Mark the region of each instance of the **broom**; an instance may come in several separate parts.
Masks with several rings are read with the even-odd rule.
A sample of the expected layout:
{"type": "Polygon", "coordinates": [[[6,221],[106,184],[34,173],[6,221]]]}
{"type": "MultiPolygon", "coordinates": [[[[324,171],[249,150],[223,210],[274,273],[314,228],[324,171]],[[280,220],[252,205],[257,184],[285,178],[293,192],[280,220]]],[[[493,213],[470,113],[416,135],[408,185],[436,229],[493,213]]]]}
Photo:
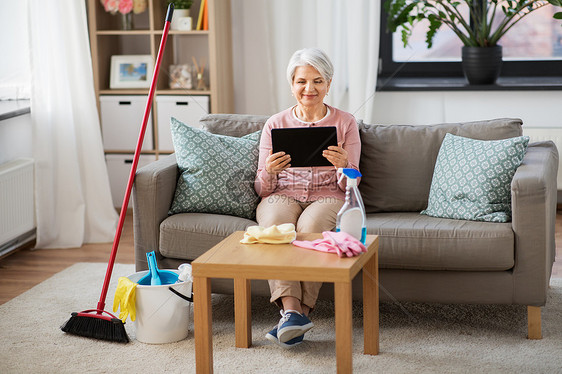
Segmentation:
{"type": "Polygon", "coordinates": [[[96,309],[85,310],[81,312],[75,312],[71,314],[71,318],[60,328],[66,333],[93,338],[117,342],[128,343],[129,339],[124,327],[124,323],[114,315],[104,310],[106,297],[120,239],[135,175],[149,116],[161,61],[166,42],[174,8],[172,2],[168,7],[163,33],[155,66],[141,128],[135,151],[134,158],[129,177],[125,195],[120,213],[118,225],[114,240],[110,257],[100,298],[96,309]]]}

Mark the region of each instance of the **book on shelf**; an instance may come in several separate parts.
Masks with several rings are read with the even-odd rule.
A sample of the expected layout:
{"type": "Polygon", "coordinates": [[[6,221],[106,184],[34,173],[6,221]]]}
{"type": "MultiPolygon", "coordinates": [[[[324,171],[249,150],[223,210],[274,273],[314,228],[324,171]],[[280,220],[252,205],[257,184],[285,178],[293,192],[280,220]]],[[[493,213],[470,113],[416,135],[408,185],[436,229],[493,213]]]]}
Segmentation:
{"type": "Polygon", "coordinates": [[[205,0],[201,0],[200,8],[199,9],[199,13],[196,30],[203,30],[203,23],[204,13],[207,1],[205,0]]]}
{"type": "Polygon", "coordinates": [[[205,4],[204,4],[203,23],[202,29],[204,30],[208,30],[208,17],[209,19],[208,12],[208,0],[204,0],[205,4]]]}

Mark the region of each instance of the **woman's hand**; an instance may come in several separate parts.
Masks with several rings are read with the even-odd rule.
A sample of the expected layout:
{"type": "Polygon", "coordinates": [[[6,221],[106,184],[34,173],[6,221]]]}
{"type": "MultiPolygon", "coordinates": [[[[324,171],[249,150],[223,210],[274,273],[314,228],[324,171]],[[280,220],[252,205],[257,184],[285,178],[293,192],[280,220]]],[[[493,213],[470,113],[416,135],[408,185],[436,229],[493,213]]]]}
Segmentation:
{"type": "Polygon", "coordinates": [[[348,164],[348,154],[346,150],[342,148],[342,143],[338,143],[338,146],[329,146],[328,149],[323,151],[323,156],[333,165],[337,168],[346,168],[348,164]]]}
{"type": "Polygon", "coordinates": [[[283,171],[291,166],[290,163],[291,160],[290,155],[286,155],[285,152],[278,152],[272,155],[272,150],[270,150],[269,155],[265,161],[265,170],[270,174],[276,175],[283,171]]]}

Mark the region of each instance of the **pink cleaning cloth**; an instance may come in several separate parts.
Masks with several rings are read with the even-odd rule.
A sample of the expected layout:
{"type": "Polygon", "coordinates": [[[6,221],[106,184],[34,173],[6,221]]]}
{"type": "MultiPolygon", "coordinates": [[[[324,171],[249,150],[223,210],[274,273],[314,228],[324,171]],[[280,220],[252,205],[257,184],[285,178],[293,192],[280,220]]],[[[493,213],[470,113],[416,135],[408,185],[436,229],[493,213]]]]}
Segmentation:
{"type": "Polygon", "coordinates": [[[353,257],[367,251],[366,247],[358,240],[354,237],[344,232],[338,232],[324,231],[322,234],[324,239],[319,239],[312,241],[303,241],[295,240],[291,243],[299,247],[330,253],[336,253],[340,257],[353,257]]]}

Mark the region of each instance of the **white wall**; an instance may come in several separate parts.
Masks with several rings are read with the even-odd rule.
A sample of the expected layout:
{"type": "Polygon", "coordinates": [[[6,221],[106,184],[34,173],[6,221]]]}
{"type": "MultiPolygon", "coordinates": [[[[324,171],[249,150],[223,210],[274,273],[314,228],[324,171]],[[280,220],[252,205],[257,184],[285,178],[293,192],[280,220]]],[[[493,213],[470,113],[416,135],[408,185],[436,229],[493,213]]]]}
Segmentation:
{"type": "Polygon", "coordinates": [[[28,112],[27,114],[14,117],[0,121],[0,164],[19,158],[32,158],[33,154],[32,147],[31,116],[28,112]]]}
{"type": "Polygon", "coordinates": [[[533,127],[562,128],[562,122],[558,116],[559,108],[562,103],[562,91],[432,91],[428,92],[418,91],[410,92],[377,92],[373,99],[375,122],[382,124],[411,124],[416,125],[449,122],[469,121],[505,117],[522,118],[525,127],[533,127]]]}
{"type": "Polygon", "coordinates": [[[274,114],[276,105],[275,92],[271,81],[272,67],[268,61],[264,61],[262,55],[272,55],[263,49],[271,46],[264,16],[266,4],[263,0],[233,0],[231,8],[232,29],[234,101],[235,113],[244,114],[256,114],[269,115],[274,114]]]}
{"type": "MultiPolygon", "coordinates": [[[[559,151],[562,152],[562,122],[558,115],[560,105],[562,101],[562,91],[461,91],[446,92],[437,91],[425,92],[418,91],[414,92],[377,92],[373,101],[376,124],[402,124],[419,125],[452,122],[462,122],[507,117],[523,119],[523,134],[530,137],[531,142],[537,141],[552,140],[556,145],[559,151]]],[[[562,161],[558,171],[558,188],[562,190],[562,161]]],[[[562,201],[562,195],[558,200],[562,201]]]]}
{"type": "Polygon", "coordinates": [[[10,1],[8,0],[0,0],[0,36],[0,51],[2,51],[0,61],[0,99],[16,99],[29,98],[29,90],[30,70],[28,44],[28,28],[21,25],[27,25],[27,0],[10,1]]]}
{"type": "MultiPolygon", "coordinates": [[[[21,25],[27,25],[27,0],[14,1],[0,0],[0,51],[2,51],[0,61],[0,99],[29,98],[29,91],[30,69],[27,43],[28,35],[27,28],[21,25]]],[[[30,113],[0,121],[0,164],[21,157],[32,157],[31,117],[30,113]]],[[[20,109],[16,101],[0,101],[0,114],[20,109]]],[[[27,101],[23,106],[30,106],[27,101]]]]}

